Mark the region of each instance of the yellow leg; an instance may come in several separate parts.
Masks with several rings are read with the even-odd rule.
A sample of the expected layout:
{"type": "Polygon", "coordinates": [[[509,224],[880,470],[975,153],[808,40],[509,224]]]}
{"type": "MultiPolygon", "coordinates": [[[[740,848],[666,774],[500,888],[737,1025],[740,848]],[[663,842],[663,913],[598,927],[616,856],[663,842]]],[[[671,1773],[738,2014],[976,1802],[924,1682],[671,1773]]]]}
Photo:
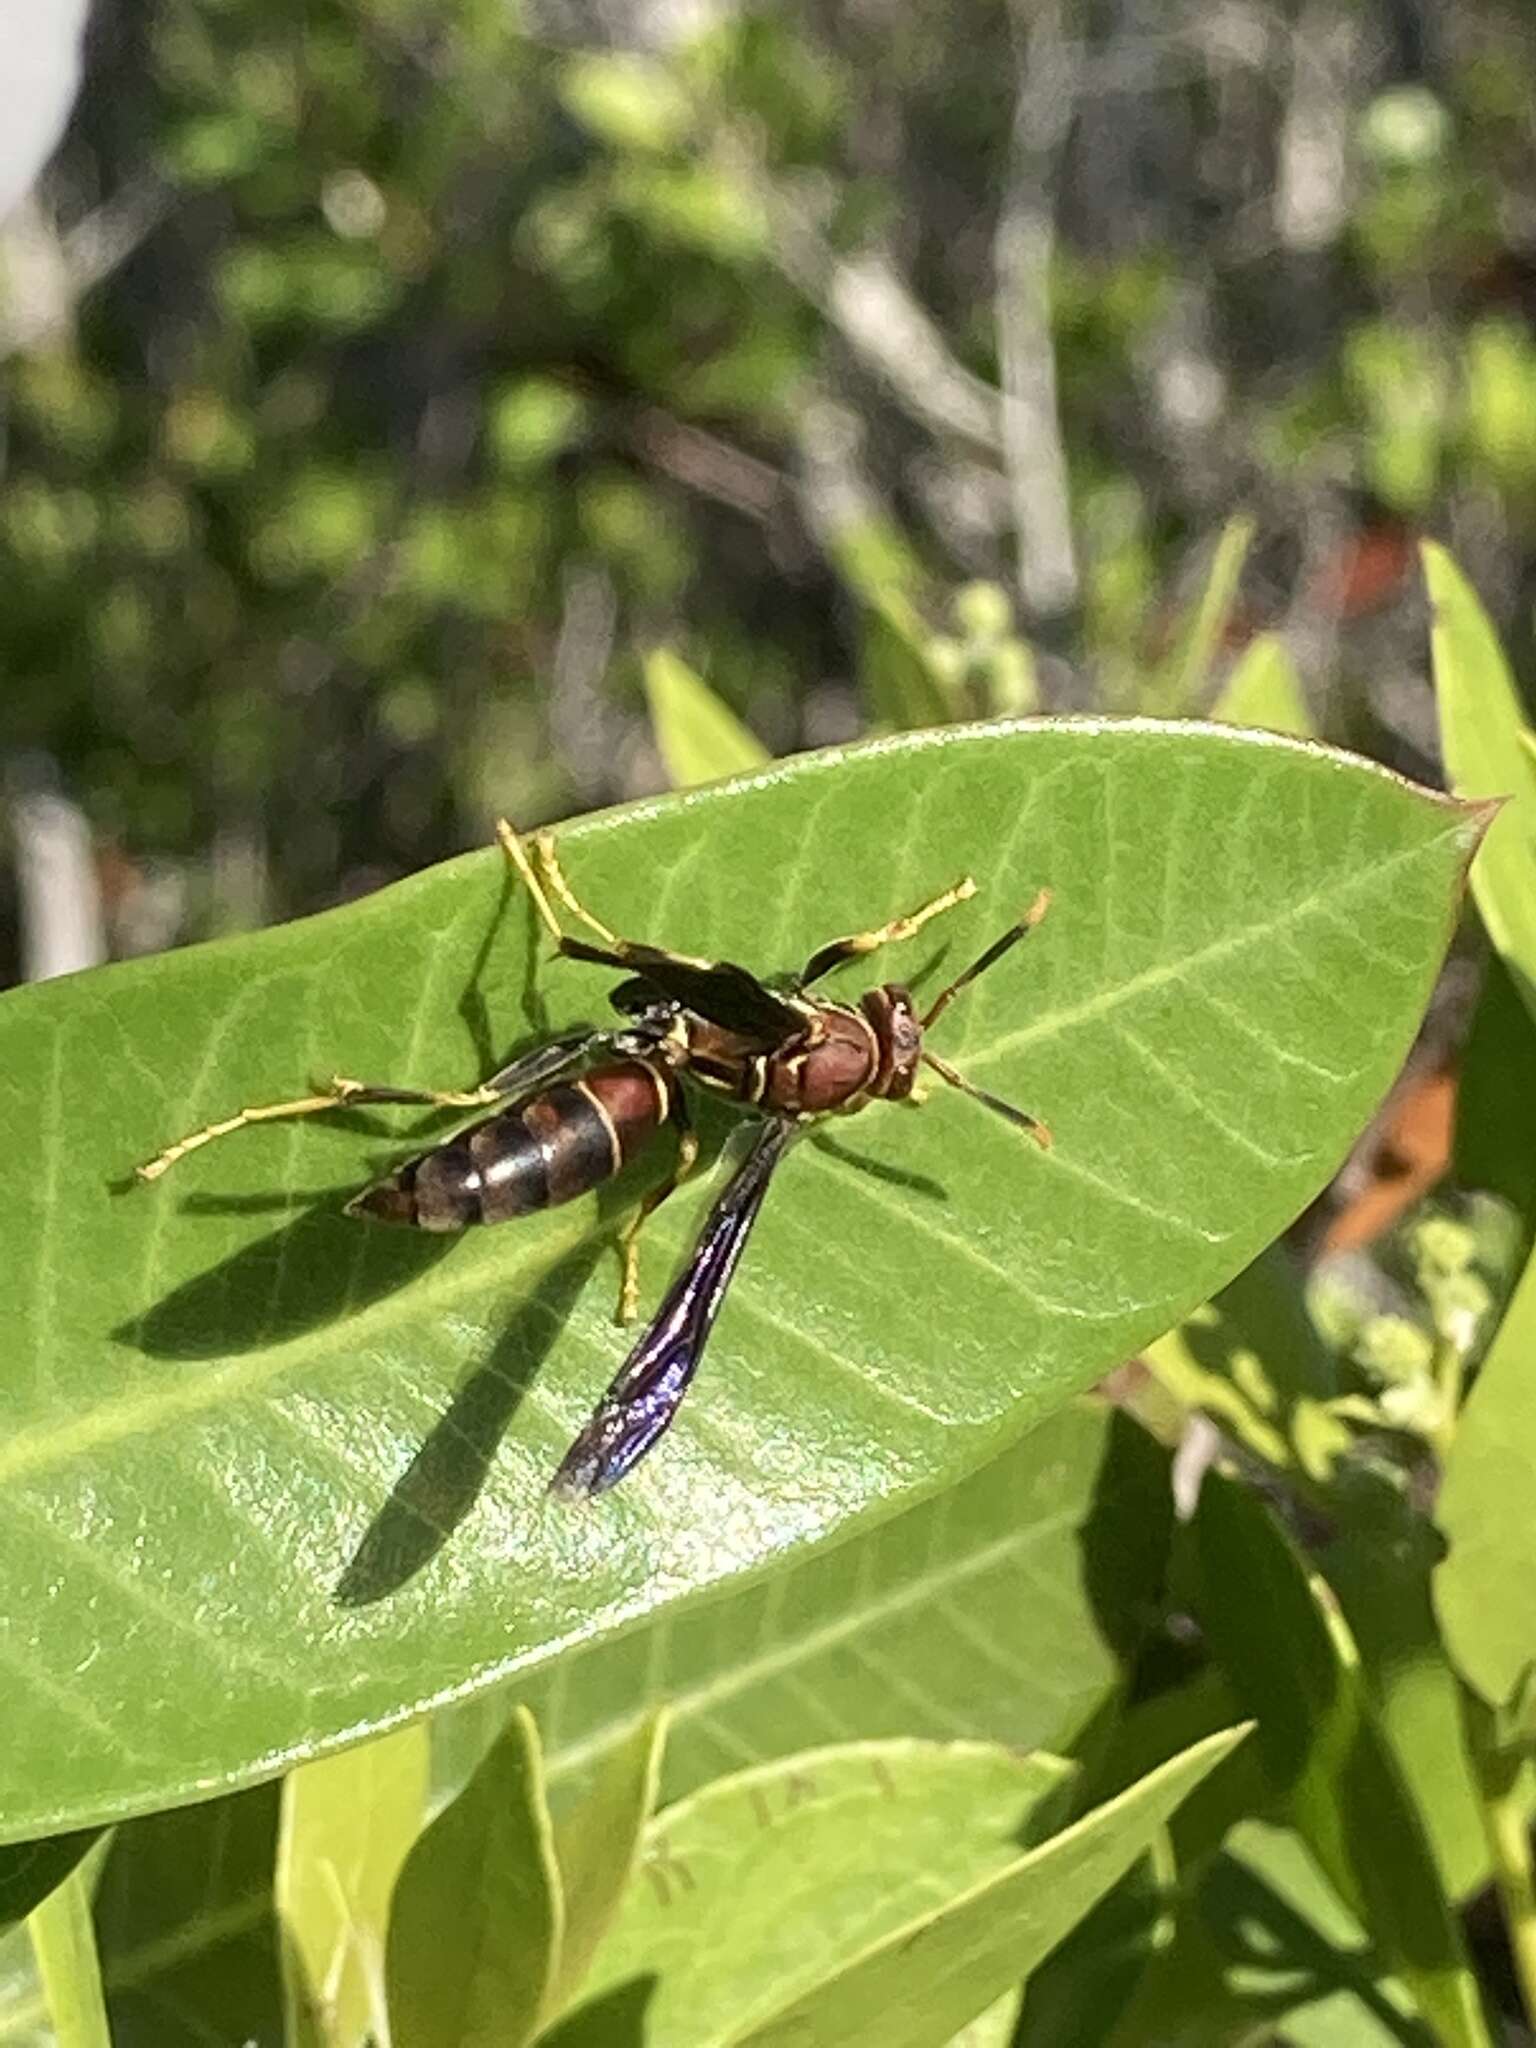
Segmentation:
{"type": "Polygon", "coordinates": [[[564,875],[560,865],[553,835],[541,832],[535,839],[535,851],[547,885],[565,907],[615,950],[622,950],[624,943],[579,901],[564,875]]]}
{"type": "Polygon", "coordinates": [[[964,876],[955,884],[912,912],[894,918],[876,930],[854,935],[843,941],[853,953],[860,954],[872,951],[888,943],[902,941],[912,936],[933,918],[975,896],[977,885],[972,877],[964,876]]]}
{"type": "Polygon", "coordinates": [[[699,1142],[695,1133],[690,1130],[680,1134],[678,1153],[672,1174],[667,1181],[646,1195],[620,1240],[622,1267],[620,1294],[614,1320],[621,1325],[632,1323],[638,1314],[639,1282],[639,1236],[646,1221],[691,1173],[697,1160],[699,1142]]]}
{"type": "Polygon", "coordinates": [[[498,819],[496,826],[497,837],[515,872],[527,887],[539,917],[557,944],[564,938],[562,929],[516,831],[505,819],[498,819]]]}
{"type": "Polygon", "coordinates": [[[303,1098],[249,1107],[176,1140],[154,1158],[134,1169],[138,1179],[152,1183],[191,1152],[247,1126],[275,1120],[308,1116],[346,1106],[363,1106],[376,1103],[396,1103],[435,1107],[469,1108],[492,1105],[502,1099],[499,1092],[486,1086],[472,1091],[428,1091],[375,1086],[337,1075],[324,1090],[303,1098]]]}
{"type": "Polygon", "coordinates": [[[913,911],[893,918],[879,928],[834,939],[817,950],[808,963],[801,977],[802,984],[810,983],[844,962],[867,954],[885,945],[910,938],[932,919],[975,895],[977,885],[972,877],[964,876],[956,883],[913,911]]]}
{"type": "Polygon", "coordinates": [[[534,854],[543,877],[542,883],[518,833],[504,818],[496,823],[497,837],[517,873],[527,887],[543,924],[558,945],[565,936],[549,898],[551,894],[574,916],[618,952],[624,950],[624,942],[583,905],[576,896],[561,868],[553,835],[542,831],[533,838],[534,854]]]}

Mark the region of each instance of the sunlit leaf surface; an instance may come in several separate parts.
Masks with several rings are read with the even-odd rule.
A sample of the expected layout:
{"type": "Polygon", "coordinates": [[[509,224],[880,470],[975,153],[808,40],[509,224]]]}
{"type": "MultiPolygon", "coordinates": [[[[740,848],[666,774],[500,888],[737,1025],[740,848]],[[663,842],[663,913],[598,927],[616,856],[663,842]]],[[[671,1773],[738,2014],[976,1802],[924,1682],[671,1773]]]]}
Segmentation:
{"type": "MultiPolygon", "coordinates": [[[[636,935],[788,970],[830,934],[871,924],[973,870],[978,897],[867,972],[934,978],[965,963],[1048,884],[1056,902],[1040,930],[945,1016],[935,1042],[978,1081],[1047,1118],[1057,1141],[1049,1156],[945,1088],[921,1112],[881,1106],[799,1143],[783,1166],[683,1420],[634,1478],[596,1506],[575,1509],[544,1492],[560,1453],[623,1355],[606,1238],[640,1184],[456,1243],[351,1222],[339,1202],[399,1149],[382,1116],[263,1127],[201,1152],[153,1188],[110,1193],[130,1166],[187,1126],[302,1087],[313,1072],[462,1086],[530,1031],[602,1015],[608,977],[579,963],[548,963],[494,851],[471,855],[322,919],[16,993],[0,1007],[0,1119],[27,1190],[7,1222],[8,1347],[0,1413],[0,1656],[9,1711],[0,1772],[0,1834],[21,1838],[234,1785],[840,1537],[950,1484],[1229,1279],[1322,1184],[1397,1069],[1440,957],[1479,816],[1331,752],[1202,728],[1041,724],[948,731],[790,763],[726,786],[588,821],[563,836],[569,873],[602,915],[636,935]]],[[[644,1283],[653,1301],[710,1195],[708,1170],[655,1221],[644,1283]]],[[[706,1161],[733,1121],[708,1116],[706,1161]]]]}
{"type": "MultiPolygon", "coordinates": [[[[989,1738],[1020,1748],[1067,1748],[1119,1678],[1115,1650],[1156,1611],[1170,1510],[1158,1461],[1137,1455],[1146,1441],[1085,1399],[1072,1401],[974,1475],[839,1545],[819,1547],[773,1575],[748,1581],[702,1606],[663,1607],[647,1626],[599,1639],[541,1668],[511,1689],[535,1711],[544,1742],[552,1802],[562,1814],[642,1724],[653,1702],[670,1703],[660,1794],[666,1804],[725,1772],[832,1740],[904,1735],[989,1738]]],[[[432,1725],[439,1783],[456,1789],[506,1721],[507,1690],[495,1689],[438,1714],[432,1725]]]]}

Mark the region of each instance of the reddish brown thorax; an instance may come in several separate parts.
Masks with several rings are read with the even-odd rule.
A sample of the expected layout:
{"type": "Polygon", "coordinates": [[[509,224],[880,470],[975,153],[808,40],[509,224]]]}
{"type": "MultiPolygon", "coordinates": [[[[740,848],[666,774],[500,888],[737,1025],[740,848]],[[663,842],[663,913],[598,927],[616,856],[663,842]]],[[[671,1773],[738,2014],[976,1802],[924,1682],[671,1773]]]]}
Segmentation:
{"type": "Polygon", "coordinates": [[[878,1066],[879,1051],[871,1027],[859,1013],[828,1005],[820,1006],[802,1041],[767,1058],[761,1100],[765,1107],[789,1116],[813,1115],[840,1109],[864,1094],[878,1066]]]}
{"type": "Polygon", "coordinates": [[[922,1049],[922,1030],[907,989],[889,983],[866,993],[857,1008],[833,1003],[806,1004],[805,1029],[780,1048],[765,1053],[750,1040],[701,1018],[689,1018],[688,1070],[693,1077],[737,1099],[787,1117],[807,1117],[853,1108],[871,1098],[903,1099],[912,1093],[922,1049]]]}
{"type": "Polygon", "coordinates": [[[896,984],[869,991],[856,1010],[832,1004],[819,1006],[802,1042],[766,1058],[759,1098],[765,1108],[790,1116],[811,1116],[854,1107],[870,1097],[901,1098],[911,1093],[921,1048],[921,1031],[906,990],[896,984]]]}

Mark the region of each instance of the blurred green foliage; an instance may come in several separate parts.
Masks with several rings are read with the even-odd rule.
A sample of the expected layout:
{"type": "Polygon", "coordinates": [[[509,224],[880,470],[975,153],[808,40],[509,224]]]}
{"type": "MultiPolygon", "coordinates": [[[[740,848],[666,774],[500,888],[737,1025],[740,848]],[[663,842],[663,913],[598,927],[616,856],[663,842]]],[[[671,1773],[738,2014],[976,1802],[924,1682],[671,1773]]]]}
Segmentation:
{"type": "Polygon", "coordinates": [[[1261,628],[1293,633],[1324,731],[1415,767],[1431,745],[1410,530],[1447,531],[1522,653],[1536,568],[1536,260],[1508,224],[1536,180],[1536,41],[1515,8],[1480,0],[1449,22],[1381,4],[1357,8],[1322,89],[1302,65],[1304,22],[1223,48],[1182,17],[1150,44],[1133,8],[1065,12],[1071,116],[1054,157],[1024,148],[1031,85],[1002,6],[971,10],[963,37],[923,11],[719,9],[694,17],[521,8],[499,0],[149,0],[103,13],[77,118],[42,195],[63,267],[130,218],[119,249],[42,321],[14,262],[1,375],[0,640],[5,750],[42,749],[126,863],[171,858],[193,886],[179,923],[189,933],[315,906],[479,838],[495,808],[532,820],[659,785],[640,675],[647,650],[670,644],[774,753],[876,727],[1040,709],[1205,710],[1231,657],[1261,628]],[[999,345],[999,217],[1039,200],[1050,231],[1043,272],[1077,584],[1066,611],[1031,612],[1019,521],[1040,479],[1001,429],[1010,371],[999,345]],[[1246,509],[1257,534],[1217,643],[1193,672],[1175,655],[1223,525],[1246,509]],[[1324,195],[1296,140],[1309,136],[1345,182],[1324,195]]]}

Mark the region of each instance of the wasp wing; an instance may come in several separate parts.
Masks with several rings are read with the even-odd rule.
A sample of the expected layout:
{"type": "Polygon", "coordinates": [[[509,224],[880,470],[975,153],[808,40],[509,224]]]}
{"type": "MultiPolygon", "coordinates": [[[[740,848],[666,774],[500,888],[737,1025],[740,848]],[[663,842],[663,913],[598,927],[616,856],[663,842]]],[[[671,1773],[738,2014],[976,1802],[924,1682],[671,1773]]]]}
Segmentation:
{"type": "Polygon", "coordinates": [[[565,1456],[551,1483],[551,1490],[571,1499],[597,1495],[614,1485],[652,1448],[671,1422],[690,1383],[773,1174],[792,1137],[794,1126],[776,1119],[765,1125],[709,1214],[688,1264],[673,1284],[655,1316],[565,1456]]]}
{"type": "Polygon", "coordinates": [[[510,1101],[527,1099],[575,1073],[588,1060],[610,1050],[615,1033],[586,1026],[533,1047],[491,1075],[483,1085],[510,1101]]]}
{"type": "Polygon", "coordinates": [[[763,1051],[771,1051],[805,1031],[807,1014],[744,968],[729,961],[706,961],[637,943],[627,943],[622,955],[571,937],[561,942],[561,951],[568,957],[629,970],[632,978],[611,993],[622,1009],[637,1007],[636,999],[647,990],[735,1034],[763,1051]]]}

